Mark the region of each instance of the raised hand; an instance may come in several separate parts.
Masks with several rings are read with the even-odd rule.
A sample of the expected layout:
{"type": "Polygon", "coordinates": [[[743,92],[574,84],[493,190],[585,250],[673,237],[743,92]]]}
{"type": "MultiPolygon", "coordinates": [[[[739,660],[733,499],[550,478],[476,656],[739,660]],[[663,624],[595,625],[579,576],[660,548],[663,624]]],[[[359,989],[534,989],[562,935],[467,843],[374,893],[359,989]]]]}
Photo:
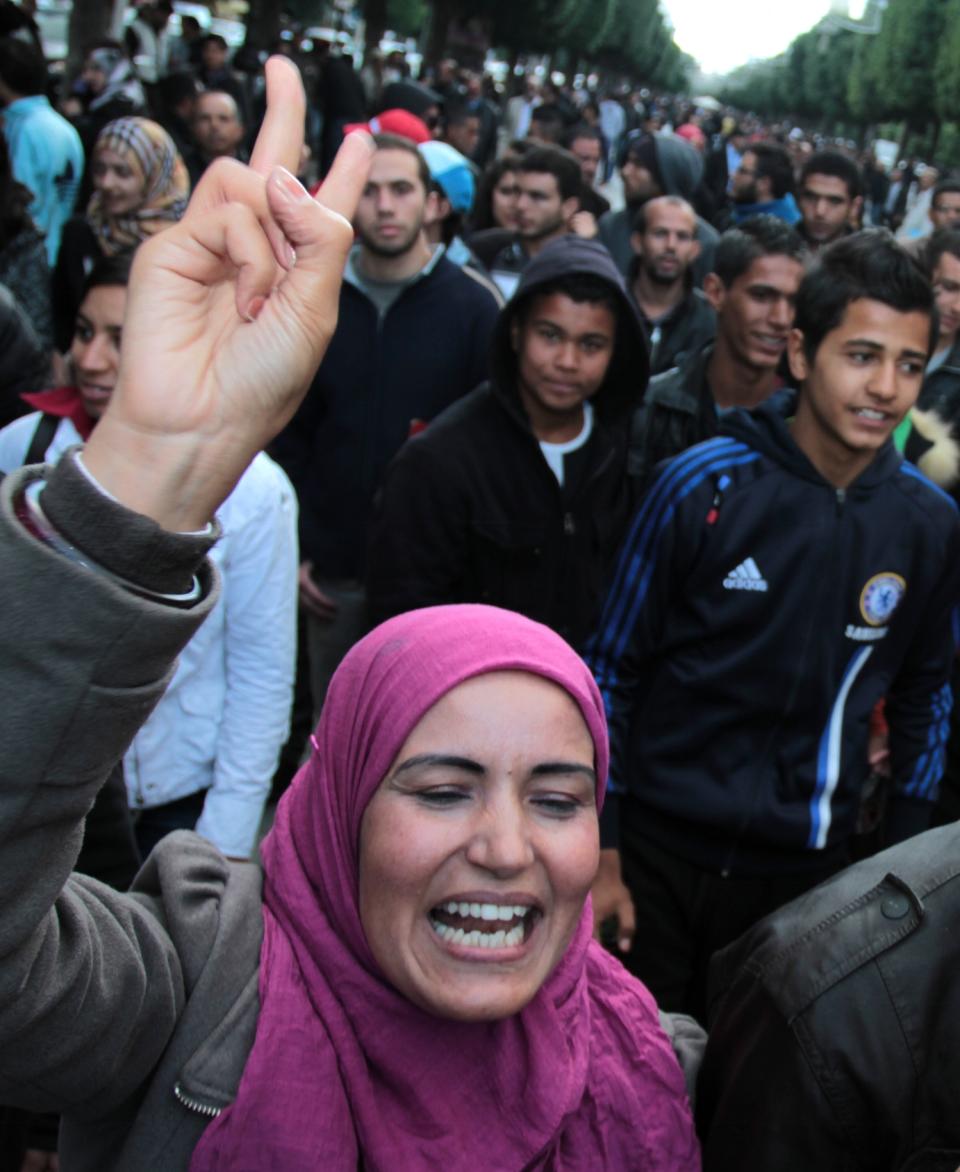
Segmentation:
{"type": "Polygon", "coordinates": [[[267,114],[248,168],[232,159],[215,162],[200,181],[182,221],[141,246],[133,269],[123,335],[120,378],[109,407],[88,444],[83,460],[97,480],[123,503],[175,530],[203,528],[258,450],[285,424],[297,407],[334,331],[344,262],[353,237],[349,222],[366,178],[371,153],[370,140],[362,135],[349,135],[316,199],[312,199],[287,168],[297,166],[303,136],[304,96],[297,69],[282,57],[267,62],[267,114]]]}

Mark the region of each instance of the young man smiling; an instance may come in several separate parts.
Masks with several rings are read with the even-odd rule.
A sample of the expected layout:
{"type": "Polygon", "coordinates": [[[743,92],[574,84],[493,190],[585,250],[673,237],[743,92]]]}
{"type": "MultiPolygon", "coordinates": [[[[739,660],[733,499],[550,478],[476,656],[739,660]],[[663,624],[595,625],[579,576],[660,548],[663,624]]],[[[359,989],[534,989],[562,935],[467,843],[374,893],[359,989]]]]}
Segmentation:
{"type": "Polygon", "coordinates": [[[626,462],[629,419],[646,383],[647,357],[642,327],[615,265],[601,244],[571,236],[548,245],[526,269],[515,296],[500,313],[492,348],[492,380],[441,414],[424,433],[405,445],[388,469],[374,520],[368,557],[368,594],[374,619],[429,605],[454,602],[484,602],[514,610],[551,626],[575,646],[593,629],[608,564],[615,553],[632,505],[626,462]]]}
{"type": "Polygon", "coordinates": [[[804,246],[795,232],[780,220],[769,216],[759,216],[725,233],[717,246],[713,269],[704,280],[704,295],[716,314],[715,335],[677,355],[677,365],[653,377],[634,425],[635,472],[646,473],[656,464],[717,433],[722,412],[737,407],[756,408],[780,386],[779,371],[794,318],[796,295],[803,273],[804,246]]]}
{"type": "MultiPolygon", "coordinates": [[[[665,465],[631,526],[588,658],[606,700],[613,754],[605,843],[619,846],[639,925],[629,963],[665,1008],[705,1015],[708,959],[757,920],[845,865],[866,775],[869,715],[885,696],[894,780],[886,829],[894,842],[925,828],[938,790],[951,698],[947,679],[954,653],[952,614],[960,592],[960,528],[954,503],[899,456],[889,438],[918,395],[932,342],[933,294],[927,281],[886,233],[859,233],[828,248],[801,285],[789,348],[790,369],[799,386],[752,412],[731,412],[717,437],[665,465]]],[[[622,912],[629,938],[631,911],[619,883],[619,858],[605,853],[594,903],[596,915],[622,912]]]]}

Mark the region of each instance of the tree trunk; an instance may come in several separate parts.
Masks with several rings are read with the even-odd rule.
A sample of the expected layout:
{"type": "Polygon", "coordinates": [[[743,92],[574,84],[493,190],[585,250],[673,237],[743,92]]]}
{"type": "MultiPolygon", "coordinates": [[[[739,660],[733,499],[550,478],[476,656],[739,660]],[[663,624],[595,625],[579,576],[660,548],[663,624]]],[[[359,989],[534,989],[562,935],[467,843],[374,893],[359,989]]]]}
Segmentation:
{"type": "Polygon", "coordinates": [[[933,130],[929,153],[931,162],[935,159],[941,131],[942,127],[942,122],[938,117],[933,120],[933,130]]]}
{"type": "Polygon", "coordinates": [[[246,45],[261,51],[268,49],[278,40],[281,29],[280,17],[281,7],[275,0],[250,0],[246,20],[246,45]]]}
{"type": "Polygon", "coordinates": [[[908,121],[903,124],[903,129],[898,148],[898,154],[899,158],[906,158],[907,154],[907,147],[912,134],[912,127],[908,121]]]}
{"type": "Polygon", "coordinates": [[[372,52],[377,49],[387,29],[387,5],[386,0],[366,0],[363,7],[365,23],[365,40],[364,61],[369,60],[372,52]]]}
{"type": "Polygon", "coordinates": [[[68,59],[67,63],[68,75],[71,75],[78,70],[82,62],[86,46],[110,36],[113,13],[113,0],[74,0],[69,19],[68,32],[68,59]]]}
{"type": "Polygon", "coordinates": [[[433,0],[430,33],[424,57],[424,65],[429,66],[436,66],[442,58],[447,45],[449,26],[451,19],[457,8],[456,0],[433,0]]]}

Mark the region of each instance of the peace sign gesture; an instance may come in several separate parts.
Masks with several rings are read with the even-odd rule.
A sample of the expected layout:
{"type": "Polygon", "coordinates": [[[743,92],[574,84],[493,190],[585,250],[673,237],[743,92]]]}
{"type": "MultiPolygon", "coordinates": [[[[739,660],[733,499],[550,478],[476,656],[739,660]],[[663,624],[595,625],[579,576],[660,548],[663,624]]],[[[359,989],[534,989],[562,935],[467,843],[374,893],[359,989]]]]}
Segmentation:
{"type": "Polygon", "coordinates": [[[342,272],[353,237],[350,220],[365,182],[371,153],[369,137],[349,135],[316,199],[311,198],[292,173],[300,158],[306,104],[297,69],[281,56],[267,62],[267,112],[249,167],[231,159],[214,162],[198,185],[182,221],[141,246],[133,268],[125,317],[119,380],[109,406],[86,447],[84,462],[99,483],[122,502],[172,530],[202,529],[255,455],[294,414],[335,329],[342,272]]]}

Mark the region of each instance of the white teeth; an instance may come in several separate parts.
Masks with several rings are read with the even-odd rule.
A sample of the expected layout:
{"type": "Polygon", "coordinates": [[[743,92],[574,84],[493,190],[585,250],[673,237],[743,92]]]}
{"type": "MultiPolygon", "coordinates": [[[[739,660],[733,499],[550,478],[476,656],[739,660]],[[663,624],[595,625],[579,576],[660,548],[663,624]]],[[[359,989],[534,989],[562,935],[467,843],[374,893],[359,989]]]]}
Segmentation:
{"type": "Polygon", "coordinates": [[[448,914],[467,918],[482,919],[486,921],[492,921],[501,920],[506,922],[525,915],[529,913],[530,907],[522,905],[499,905],[491,903],[472,903],[453,901],[449,901],[441,906],[448,914]]]}
{"type": "Polygon", "coordinates": [[[878,421],[883,421],[887,416],[882,412],[870,409],[864,408],[858,410],[857,414],[868,419],[878,421]]]}
{"type": "Polygon", "coordinates": [[[434,931],[446,942],[467,947],[490,949],[519,947],[524,941],[527,922],[534,912],[528,905],[502,905],[491,903],[472,903],[451,900],[440,906],[440,910],[451,916],[480,920],[491,925],[490,929],[473,929],[469,931],[443,922],[431,914],[429,918],[434,931]],[[503,925],[494,929],[493,924],[503,925]]]}
{"type": "Polygon", "coordinates": [[[501,929],[491,933],[476,930],[467,932],[460,928],[455,929],[431,918],[431,924],[435,932],[446,942],[467,947],[492,949],[516,947],[523,943],[524,927],[522,923],[508,931],[501,929]]]}

